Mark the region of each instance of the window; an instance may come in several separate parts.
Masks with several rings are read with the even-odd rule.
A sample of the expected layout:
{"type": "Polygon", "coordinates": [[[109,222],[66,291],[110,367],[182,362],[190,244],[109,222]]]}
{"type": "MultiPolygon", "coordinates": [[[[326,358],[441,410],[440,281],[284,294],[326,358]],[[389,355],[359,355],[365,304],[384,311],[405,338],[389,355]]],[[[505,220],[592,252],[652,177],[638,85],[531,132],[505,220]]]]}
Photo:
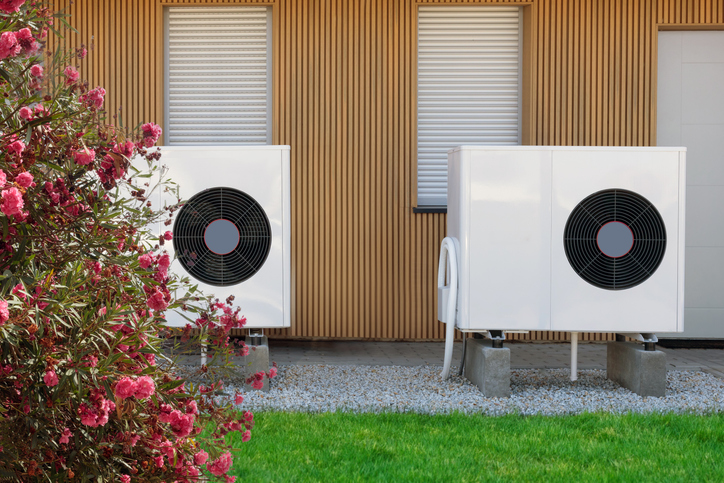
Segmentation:
{"type": "Polygon", "coordinates": [[[447,206],[447,151],[459,145],[482,144],[515,145],[521,143],[521,70],[522,34],[520,8],[503,6],[421,6],[418,11],[417,160],[417,207],[447,206]]]}
{"type": "Polygon", "coordinates": [[[166,33],[165,57],[166,61],[165,93],[166,145],[206,145],[271,144],[271,10],[267,7],[229,7],[170,7],[165,10],[166,33]]]}

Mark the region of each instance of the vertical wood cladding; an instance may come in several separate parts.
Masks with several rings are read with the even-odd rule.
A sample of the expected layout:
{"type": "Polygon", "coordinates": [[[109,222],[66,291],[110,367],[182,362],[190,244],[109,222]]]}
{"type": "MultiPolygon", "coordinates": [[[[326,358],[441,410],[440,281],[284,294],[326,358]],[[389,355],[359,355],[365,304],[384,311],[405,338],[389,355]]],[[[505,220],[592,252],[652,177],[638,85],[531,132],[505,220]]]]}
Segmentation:
{"type": "MultiPolygon", "coordinates": [[[[88,58],[78,64],[91,86],[102,85],[108,90],[107,107],[109,114],[120,111],[125,126],[151,121],[163,124],[163,85],[162,6],[178,5],[241,4],[269,5],[273,10],[273,143],[292,145],[292,329],[271,332],[272,336],[315,338],[442,339],[444,326],[436,320],[436,275],[439,244],[445,233],[445,216],[440,214],[413,214],[416,150],[415,99],[416,11],[419,4],[520,4],[529,16],[524,35],[530,36],[527,70],[527,143],[542,145],[655,145],[655,106],[656,46],[658,27],[724,28],[724,9],[721,0],[544,0],[533,1],[293,0],[256,1],[56,0],[57,9],[65,9],[79,34],[66,33],[66,46],[92,45],[88,58]]],[[[567,340],[569,334],[533,332],[526,335],[512,334],[512,338],[567,340]]],[[[608,339],[611,334],[582,334],[582,340],[608,339]]]]}

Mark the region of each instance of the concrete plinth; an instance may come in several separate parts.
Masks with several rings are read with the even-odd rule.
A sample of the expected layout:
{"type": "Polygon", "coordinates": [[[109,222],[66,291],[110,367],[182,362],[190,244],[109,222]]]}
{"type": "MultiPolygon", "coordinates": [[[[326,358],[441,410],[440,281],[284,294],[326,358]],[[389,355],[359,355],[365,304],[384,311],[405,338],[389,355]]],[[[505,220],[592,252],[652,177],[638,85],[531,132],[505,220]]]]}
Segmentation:
{"type": "MultiPolygon", "coordinates": [[[[244,377],[249,377],[258,372],[263,372],[267,373],[269,370],[269,352],[268,339],[266,336],[258,337],[251,337],[247,336],[244,341],[250,351],[248,355],[240,358],[242,362],[238,369],[243,371],[244,377]],[[252,345],[252,339],[258,341],[259,345],[252,345]]],[[[266,376],[263,380],[263,386],[262,391],[269,391],[269,382],[266,376]]],[[[245,386],[247,391],[254,390],[250,384],[245,386]]]]}
{"type": "Polygon", "coordinates": [[[666,388],[666,357],[663,351],[647,351],[639,344],[628,342],[607,342],[607,377],[613,381],[641,396],[664,397],[666,388]]]}
{"type": "Polygon", "coordinates": [[[485,340],[468,338],[464,340],[466,344],[464,376],[477,386],[485,397],[510,397],[510,348],[492,348],[492,340],[485,340]]]}

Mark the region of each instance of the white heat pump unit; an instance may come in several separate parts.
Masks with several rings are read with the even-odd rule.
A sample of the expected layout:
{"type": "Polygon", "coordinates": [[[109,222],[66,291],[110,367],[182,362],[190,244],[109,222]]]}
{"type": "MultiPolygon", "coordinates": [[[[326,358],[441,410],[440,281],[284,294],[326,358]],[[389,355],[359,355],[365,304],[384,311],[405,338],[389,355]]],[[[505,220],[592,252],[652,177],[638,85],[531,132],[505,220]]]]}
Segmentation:
{"type": "Polygon", "coordinates": [[[603,147],[462,146],[448,152],[448,196],[447,237],[442,247],[439,280],[439,320],[447,322],[449,335],[453,327],[470,332],[550,330],[555,331],[636,333],[679,332],[683,330],[684,286],[685,148],[603,147]],[[448,278],[457,278],[445,285],[445,266],[448,278]]]}
{"type": "MultiPolygon", "coordinates": [[[[174,217],[172,243],[167,243],[166,248],[174,258],[170,270],[189,277],[204,293],[225,300],[230,294],[235,296],[234,302],[248,320],[245,328],[282,328],[290,325],[290,146],[276,146],[174,147],[161,147],[161,163],[168,167],[168,177],[179,184],[181,198],[187,201],[174,217]]],[[[188,321],[177,313],[169,311],[166,315],[169,326],[184,326],[188,321]]],[[[174,204],[175,200],[168,194],[161,194],[163,204],[174,204]]],[[[161,226],[162,232],[169,227],[161,226]]]]}

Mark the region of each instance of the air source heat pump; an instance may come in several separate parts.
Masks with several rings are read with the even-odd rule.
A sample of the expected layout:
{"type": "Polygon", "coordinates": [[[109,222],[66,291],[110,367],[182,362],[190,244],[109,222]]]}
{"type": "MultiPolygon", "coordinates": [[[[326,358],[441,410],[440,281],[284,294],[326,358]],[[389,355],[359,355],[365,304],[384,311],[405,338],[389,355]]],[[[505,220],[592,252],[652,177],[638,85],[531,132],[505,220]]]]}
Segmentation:
{"type": "MultiPolygon", "coordinates": [[[[247,320],[246,328],[282,328],[290,325],[290,146],[269,146],[187,147],[162,147],[162,164],[168,167],[168,176],[179,184],[181,197],[187,202],[174,216],[172,244],[167,242],[166,247],[174,259],[169,270],[190,278],[205,293],[223,300],[232,295],[247,320]]],[[[177,313],[169,311],[166,315],[169,326],[184,326],[188,321],[177,313]]],[[[161,194],[163,206],[177,202],[168,194],[161,194]]]]}
{"type": "Polygon", "coordinates": [[[464,146],[448,152],[448,198],[447,237],[441,255],[439,279],[439,319],[460,330],[474,332],[536,330],[632,333],[679,332],[683,331],[684,286],[685,148],[600,147],[464,146]],[[445,256],[451,251],[457,260],[454,267],[448,266],[448,278],[456,274],[454,282],[444,287],[445,256]]]}

